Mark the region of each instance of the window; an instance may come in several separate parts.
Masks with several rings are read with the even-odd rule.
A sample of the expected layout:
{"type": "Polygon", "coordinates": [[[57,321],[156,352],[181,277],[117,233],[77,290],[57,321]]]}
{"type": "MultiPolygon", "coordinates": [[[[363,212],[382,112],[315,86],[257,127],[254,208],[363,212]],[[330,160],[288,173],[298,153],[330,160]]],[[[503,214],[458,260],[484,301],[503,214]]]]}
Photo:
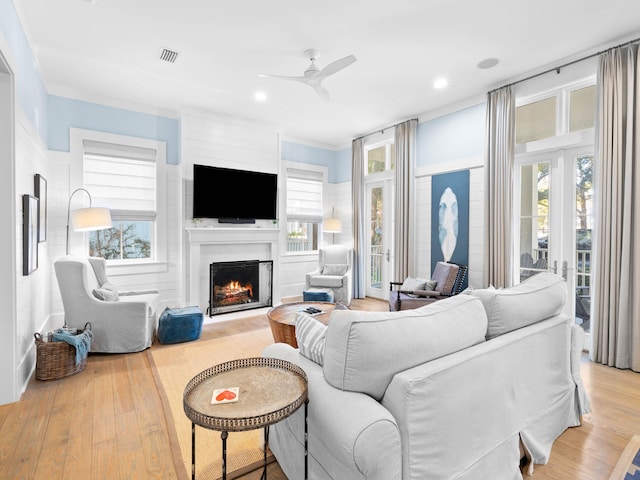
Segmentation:
{"type": "Polygon", "coordinates": [[[323,175],[319,172],[288,168],[286,174],[286,184],[287,239],[286,246],[286,252],[309,252],[317,250],[320,236],[320,227],[323,216],[323,175]]]}
{"type": "Polygon", "coordinates": [[[522,144],[563,135],[572,132],[593,128],[595,124],[596,98],[596,88],[590,80],[586,80],[531,98],[523,100],[516,108],[516,144],[522,144]]]}
{"type": "Polygon", "coordinates": [[[395,151],[393,140],[384,143],[384,144],[367,149],[366,153],[367,163],[367,174],[371,174],[376,173],[394,170],[395,168],[395,151]]]}
{"type": "Polygon", "coordinates": [[[516,143],[525,143],[551,137],[556,135],[556,113],[557,99],[556,96],[523,105],[516,108],[516,143]]]}
{"type": "Polygon", "coordinates": [[[155,149],[84,140],[83,145],[83,171],[84,187],[91,193],[94,206],[104,206],[110,208],[113,224],[111,229],[89,232],[89,255],[102,257],[108,260],[151,260],[156,258],[156,161],[157,153],[155,149]]]}
{"type": "Polygon", "coordinates": [[[569,115],[569,131],[573,132],[578,130],[595,127],[595,123],[596,87],[593,85],[588,87],[577,89],[570,92],[569,115]]]}

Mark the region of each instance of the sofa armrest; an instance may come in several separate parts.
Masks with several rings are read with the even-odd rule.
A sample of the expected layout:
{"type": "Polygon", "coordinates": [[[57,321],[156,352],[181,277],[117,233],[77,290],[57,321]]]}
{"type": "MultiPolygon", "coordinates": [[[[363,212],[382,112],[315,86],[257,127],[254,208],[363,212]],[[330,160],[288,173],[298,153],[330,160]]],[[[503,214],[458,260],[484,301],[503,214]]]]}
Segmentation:
{"type": "Polygon", "coordinates": [[[590,402],[586,392],[582,381],[580,372],[581,362],[581,358],[584,344],[585,332],[578,324],[571,324],[571,372],[576,388],[576,409],[579,415],[582,416],[592,412],[591,411],[590,402]]]}
{"type": "Polygon", "coordinates": [[[400,293],[414,295],[422,297],[448,297],[447,295],[443,295],[442,293],[438,291],[428,290],[414,290],[410,291],[400,290],[400,293]]]}
{"type": "Polygon", "coordinates": [[[155,289],[148,289],[146,290],[140,290],[126,291],[118,292],[119,296],[129,296],[140,295],[155,294],[159,294],[159,290],[155,289]]]}
{"type": "MultiPolygon", "coordinates": [[[[308,409],[308,447],[310,478],[326,478],[327,473],[332,478],[366,478],[370,480],[384,480],[401,478],[402,467],[401,462],[402,457],[399,428],[389,411],[371,397],[361,393],[342,391],[331,386],[324,379],[322,367],[299,354],[298,350],[284,343],[277,343],[269,346],[263,351],[262,356],[278,358],[297,364],[307,373],[309,398],[308,409]],[[320,468],[326,470],[320,476],[317,472],[320,468]]],[[[301,408],[288,418],[270,427],[269,443],[287,478],[304,478],[304,409],[301,408]]]]}
{"type": "Polygon", "coordinates": [[[305,274],[305,289],[307,289],[311,287],[311,279],[313,276],[320,275],[321,273],[321,268],[318,268],[314,270],[305,274]]]}

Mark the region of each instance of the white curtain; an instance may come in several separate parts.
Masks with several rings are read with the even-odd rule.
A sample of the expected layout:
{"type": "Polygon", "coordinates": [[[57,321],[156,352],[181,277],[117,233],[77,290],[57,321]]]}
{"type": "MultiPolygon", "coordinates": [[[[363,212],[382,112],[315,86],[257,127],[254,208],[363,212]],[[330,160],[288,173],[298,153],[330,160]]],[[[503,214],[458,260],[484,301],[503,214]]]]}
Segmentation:
{"type": "Polygon", "coordinates": [[[596,219],[594,244],[595,260],[593,275],[592,340],[591,356],[593,360],[608,365],[640,372],[640,197],[638,190],[640,183],[640,168],[638,154],[640,147],[639,124],[640,110],[640,76],[637,44],[613,49],[601,55],[598,70],[598,96],[596,149],[597,161],[595,180],[596,198],[596,219]]]}
{"type": "Polygon", "coordinates": [[[417,119],[413,119],[396,126],[394,142],[395,154],[395,203],[394,256],[395,260],[394,269],[394,279],[401,282],[409,275],[414,275],[414,257],[413,253],[414,217],[413,207],[414,203],[414,193],[413,172],[415,163],[416,147],[416,137],[417,119]]]}
{"type": "Polygon", "coordinates": [[[367,257],[365,249],[365,220],[363,216],[364,196],[364,187],[363,183],[364,173],[364,159],[363,140],[362,138],[353,140],[352,145],[352,207],[354,250],[353,281],[353,294],[354,298],[364,298],[366,293],[365,272],[365,266],[364,261],[367,257]]]}
{"type": "Polygon", "coordinates": [[[513,279],[512,229],[513,215],[512,203],[513,199],[513,172],[515,141],[515,98],[511,85],[489,93],[487,103],[485,177],[485,209],[485,249],[484,282],[485,286],[508,287],[512,285],[513,279]]]}

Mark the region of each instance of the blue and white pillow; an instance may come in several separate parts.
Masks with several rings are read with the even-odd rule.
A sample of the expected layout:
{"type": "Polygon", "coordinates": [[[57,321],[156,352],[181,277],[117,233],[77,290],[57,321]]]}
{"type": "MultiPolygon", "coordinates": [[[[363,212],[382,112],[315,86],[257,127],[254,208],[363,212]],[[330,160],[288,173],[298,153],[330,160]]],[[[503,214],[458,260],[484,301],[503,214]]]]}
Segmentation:
{"type": "Polygon", "coordinates": [[[315,318],[305,313],[298,313],[296,320],[296,325],[295,332],[299,351],[303,356],[320,365],[323,365],[324,357],[325,339],[327,326],[322,323],[315,318]]]}

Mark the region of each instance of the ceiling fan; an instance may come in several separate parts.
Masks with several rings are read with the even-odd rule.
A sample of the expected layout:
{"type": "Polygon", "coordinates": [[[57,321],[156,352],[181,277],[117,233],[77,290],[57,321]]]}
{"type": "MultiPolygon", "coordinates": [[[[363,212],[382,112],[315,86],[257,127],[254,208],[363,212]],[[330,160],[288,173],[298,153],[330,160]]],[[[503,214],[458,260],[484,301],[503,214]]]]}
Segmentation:
{"type": "Polygon", "coordinates": [[[311,63],[302,76],[287,76],[277,75],[259,74],[260,77],[264,77],[273,78],[296,81],[306,84],[312,87],[323,101],[329,101],[330,97],[328,92],[321,84],[323,80],[329,76],[334,74],[345,68],[353,63],[357,60],[353,54],[333,62],[321,69],[316,66],[315,62],[319,55],[318,51],[314,49],[308,49],[304,51],[304,56],[309,59],[311,63]]]}

